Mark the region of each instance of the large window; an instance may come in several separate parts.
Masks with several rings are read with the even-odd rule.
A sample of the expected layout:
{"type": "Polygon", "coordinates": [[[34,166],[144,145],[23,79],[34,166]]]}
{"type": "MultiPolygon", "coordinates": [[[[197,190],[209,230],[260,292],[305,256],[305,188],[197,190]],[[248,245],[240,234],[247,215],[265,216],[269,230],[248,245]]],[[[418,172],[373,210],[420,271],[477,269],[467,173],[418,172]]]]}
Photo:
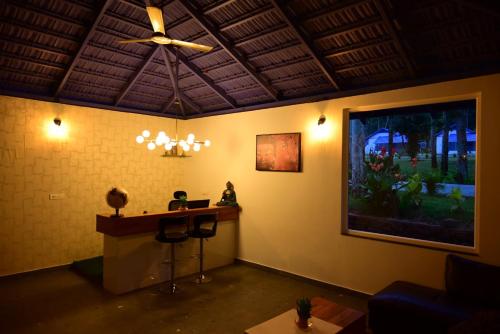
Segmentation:
{"type": "Polygon", "coordinates": [[[345,177],[347,194],[343,233],[441,248],[453,248],[465,251],[474,251],[476,247],[475,237],[476,167],[477,148],[476,99],[469,100],[411,106],[379,110],[345,112],[348,125],[348,135],[346,149],[347,156],[345,177]]]}

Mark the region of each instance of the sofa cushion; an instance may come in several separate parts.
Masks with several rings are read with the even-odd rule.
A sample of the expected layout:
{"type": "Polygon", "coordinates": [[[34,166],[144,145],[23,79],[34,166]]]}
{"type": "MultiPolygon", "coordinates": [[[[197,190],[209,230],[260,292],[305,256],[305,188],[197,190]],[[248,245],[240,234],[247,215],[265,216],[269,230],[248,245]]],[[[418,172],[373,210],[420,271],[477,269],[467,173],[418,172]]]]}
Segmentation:
{"type": "Polygon", "coordinates": [[[448,298],[444,295],[443,291],[430,288],[407,282],[399,281],[393,283],[372,297],[369,301],[369,324],[374,333],[446,333],[449,327],[467,319],[476,311],[476,309],[456,302],[448,298]]]}
{"type": "Polygon", "coordinates": [[[454,326],[449,330],[449,334],[496,334],[500,333],[500,311],[496,310],[485,310],[476,313],[471,319],[462,322],[454,326]]]}
{"type": "Polygon", "coordinates": [[[451,254],[447,256],[446,265],[446,272],[445,277],[447,294],[452,298],[468,300],[468,302],[475,303],[490,307],[500,307],[500,267],[486,264],[474,261],[451,254]]]}

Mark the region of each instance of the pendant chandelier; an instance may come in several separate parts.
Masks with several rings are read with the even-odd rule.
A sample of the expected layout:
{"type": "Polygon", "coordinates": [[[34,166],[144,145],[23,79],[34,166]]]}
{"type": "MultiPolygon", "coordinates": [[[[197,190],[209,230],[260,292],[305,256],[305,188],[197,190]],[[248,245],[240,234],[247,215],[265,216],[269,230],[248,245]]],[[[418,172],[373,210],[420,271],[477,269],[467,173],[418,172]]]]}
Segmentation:
{"type": "Polygon", "coordinates": [[[210,140],[205,140],[201,141],[196,139],[194,134],[190,133],[186,139],[179,139],[178,134],[178,127],[179,109],[184,116],[184,111],[180,97],[178,85],[178,72],[179,65],[178,50],[176,47],[175,72],[173,84],[174,88],[174,103],[177,107],[175,126],[175,137],[173,138],[169,137],[164,131],[159,131],[156,137],[151,137],[151,132],[148,130],[143,130],[141,134],[136,137],[136,141],[138,144],[147,143],[147,148],[152,151],[156,149],[156,147],[164,147],[165,151],[164,157],[187,157],[186,152],[189,152],[191,149],[196,152],[200,151],[202,146],[209,147],[211,144],[210,140]]]}

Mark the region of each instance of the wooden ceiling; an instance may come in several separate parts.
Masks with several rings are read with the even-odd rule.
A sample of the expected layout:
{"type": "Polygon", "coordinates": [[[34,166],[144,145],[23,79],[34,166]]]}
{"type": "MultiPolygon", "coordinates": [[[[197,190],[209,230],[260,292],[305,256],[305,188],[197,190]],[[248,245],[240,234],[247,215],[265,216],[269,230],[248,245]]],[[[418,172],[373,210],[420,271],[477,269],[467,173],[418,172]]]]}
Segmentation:
{"type": "Polygon", "coordinates": [[[1,23],[0,48],[0,94],[9,95],[167,117],[193,118],[319,100],[470,76],[499,72],[500,48],[500,2],[484,0],[168,0],[152,2],[163,10],[167,34],[173,38],[214,46],[213,52],[203,53],[184,48],[179,49],[179,86],[183,109],[179,111],[173,99],[173,88],[169,67],[175,55],[175,49],[151,43],[135,44],[118,44],[119,39],[151,37],[152,31],[143,1],[137,0],[3,0],[0,4],[1,23]]]}

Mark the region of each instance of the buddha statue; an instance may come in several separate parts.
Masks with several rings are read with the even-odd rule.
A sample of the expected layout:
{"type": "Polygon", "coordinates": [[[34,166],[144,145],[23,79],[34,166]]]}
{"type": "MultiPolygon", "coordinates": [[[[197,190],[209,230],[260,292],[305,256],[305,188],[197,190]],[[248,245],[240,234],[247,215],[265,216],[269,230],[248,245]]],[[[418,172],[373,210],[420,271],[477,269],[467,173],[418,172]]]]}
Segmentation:
{"type": "Polygon", "coordinates": [[[229,181],[226,184],[226,189],[223,191],[221,200],[215,204],[218,206],[238,206],[238,204],[236,198],[236,193],[235,193],[233,184],[229,181]]]}

